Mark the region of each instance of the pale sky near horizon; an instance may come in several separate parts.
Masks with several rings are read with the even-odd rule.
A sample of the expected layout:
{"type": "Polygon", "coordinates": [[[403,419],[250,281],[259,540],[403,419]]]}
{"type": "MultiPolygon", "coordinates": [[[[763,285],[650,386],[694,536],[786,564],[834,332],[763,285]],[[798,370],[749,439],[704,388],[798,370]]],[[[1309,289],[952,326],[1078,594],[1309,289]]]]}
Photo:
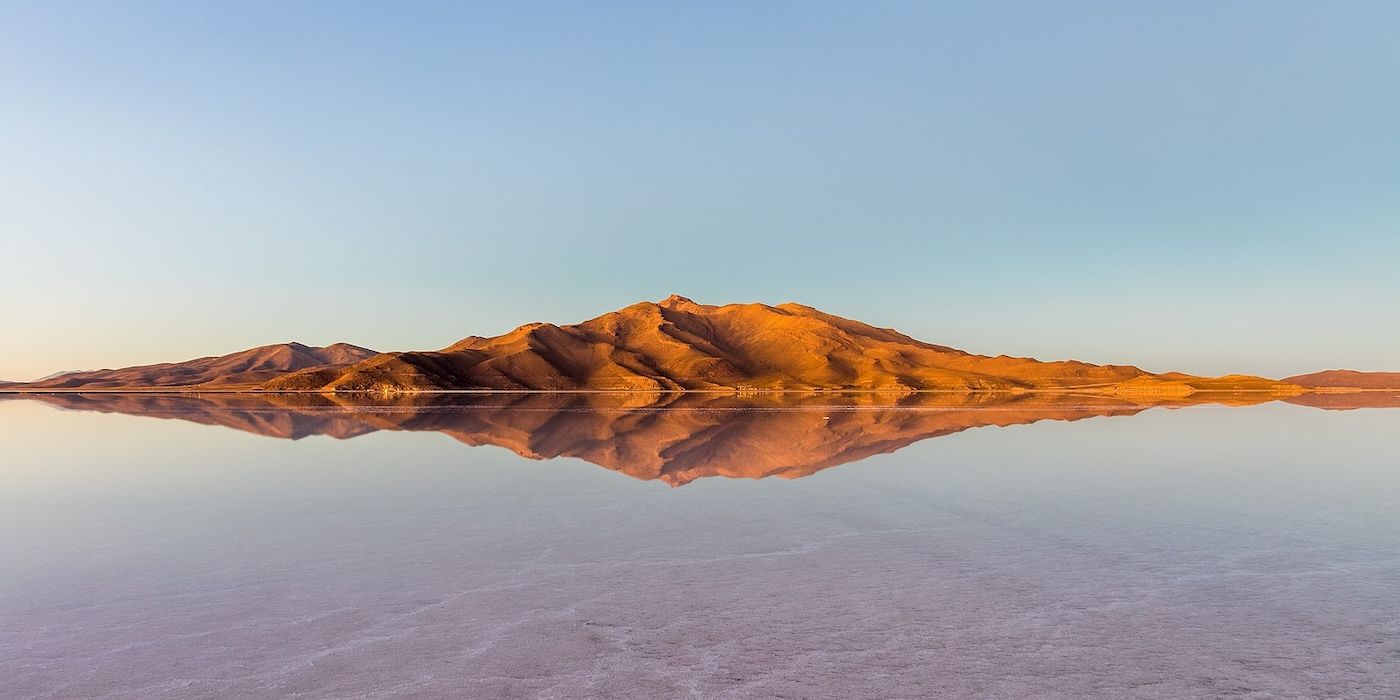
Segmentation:
{"type": "Polygon", "coordinates": [[[275,342],[353,342],[382,350],[439,348],[469,334],[493,335],[529,321],[575,322],[638,301],[679,293],[705,303],[795,301],[974,352],[1137,364],[1150,370],[1283,375],[1336,367],[1400,371],[1400,2],[618,3],[0,2],[0,328],[0,379],[27,380],[55,371],[181,360],[275,342]]]}

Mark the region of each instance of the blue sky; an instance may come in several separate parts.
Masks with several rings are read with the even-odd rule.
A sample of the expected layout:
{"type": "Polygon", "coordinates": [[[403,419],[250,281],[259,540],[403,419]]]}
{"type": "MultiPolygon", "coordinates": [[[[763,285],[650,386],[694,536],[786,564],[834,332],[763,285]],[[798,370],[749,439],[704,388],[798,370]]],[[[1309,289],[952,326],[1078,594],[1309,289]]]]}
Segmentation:
{"type": "Polygon", "coordinates": [[[382,349],[427,349],[536,320],[574,322],[636,301],[680,293],[706,303],[796,301],[977,352],[1134,363],[1155,370],[1286,374],[1329,367],[1400,370],[1400,2],[1007,3],[144,3],[0,2],[0,327],[0,379],[29,379],[52,371],[182,359],[288,340],[319,344],[344,340],[382,349]]]}

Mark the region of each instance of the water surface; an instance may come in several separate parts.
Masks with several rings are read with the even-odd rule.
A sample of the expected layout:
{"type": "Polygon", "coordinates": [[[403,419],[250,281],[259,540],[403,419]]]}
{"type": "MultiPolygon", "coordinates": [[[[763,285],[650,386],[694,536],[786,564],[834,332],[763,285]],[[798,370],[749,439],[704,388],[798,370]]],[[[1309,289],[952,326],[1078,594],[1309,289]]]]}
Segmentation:
{"type": "Polygon", "coordinates": [[[901,406],[863,400],[651,402],[500,398],[357,407],[311,400],[289,407],[253,398],[107,397],[0,401],[0,562],[0,697],[637,697],[1395,697],[1400,681],[1400,410],[1329,410],[1286,404],[1147,409],[1099,399],[927,401],[901,406]]]}

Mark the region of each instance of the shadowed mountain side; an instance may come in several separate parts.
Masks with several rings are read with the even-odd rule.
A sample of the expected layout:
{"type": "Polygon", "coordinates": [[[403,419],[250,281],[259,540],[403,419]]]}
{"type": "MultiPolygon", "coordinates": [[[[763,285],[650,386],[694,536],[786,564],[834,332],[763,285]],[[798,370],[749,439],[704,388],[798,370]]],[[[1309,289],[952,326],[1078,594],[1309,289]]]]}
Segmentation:
{"type": "Polygon", "coordinates": [[[1271,380],[1242,376],[1204,378],[1181,374],[1154,375],[1135,367],[975,355],[795,304],[733,304],[710,307],[675,295],[659,303],[642,302],[575,325],[529,324],[494,338],[471,336],[440,351],[388,353],[345,367],[308,369],[271,380],[263,386],[269,390],[394,392],[463,389],[520,390],[615,390],[648,391],[749,389],[787,390],[994,391],[1086,389],[1109,394],[1186,395],[1203,390],[1300,390],[1271,380]]]}
{"type": "Polygon", "coordinates": [[[701,477],[761,478],[771,476],[795,478],[878,454],[893,452],[915,442],[985,426],[1009,426],[1047,420],[1073,421],[1091,417],[1132,415],[1153,406],[1177,407],[1203,403],[1242,405],[1270,400],[1261,393],[1140,401],[1109,397],[1030,393],[920,394],[892,397],[871,394],[735,395],[660,393],[613,394],[405,395],[369,402],[342,395],[301,394],[57,393],[9,396],[42,401],[64,409],[123,413],[221,426],[274,437],[294,439],[319,434],[345,439],[380,430],[442,433],[470,446],[494,445],[531,459],[574,457],[636,478],[682,485],[701,477]]]}
{"type": "Polygon", "coordinates": [[[251,388],[289,372],[315,367],[335,367],[348,365],[376,356],[376,351],[344,343],[321,347],[313,347],[293,342],[258,347],[222,356],[201,358],[184,362],[147,365],[108,370],[65,372],[37,381],[20,385],[27,389],[55,389],[78,390],[200,387],[228,389],[251,388]]]}

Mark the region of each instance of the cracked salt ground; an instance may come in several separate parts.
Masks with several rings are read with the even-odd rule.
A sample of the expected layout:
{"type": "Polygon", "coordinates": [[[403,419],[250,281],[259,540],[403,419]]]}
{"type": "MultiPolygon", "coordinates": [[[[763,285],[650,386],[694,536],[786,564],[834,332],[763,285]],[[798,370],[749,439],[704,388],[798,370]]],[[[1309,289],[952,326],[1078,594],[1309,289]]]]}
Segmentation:
{"type": "Polygon", "coordinates": [[[382,433],[346,440],[277,441],[196,424],[113,415],[62,413],[25,403],[0,404],[0,435],[7,456],[0,470],[0,698],[369,697],[791,697],[1396,697],[1400,686],[1400,410],[1325,412],[1284,405],[1239,409],[1208,408],[968,431],[794,480],[701,479],[677,490],[570,459],[529,462],[499,449],[469,449],[430,433],[382,433]]]}

